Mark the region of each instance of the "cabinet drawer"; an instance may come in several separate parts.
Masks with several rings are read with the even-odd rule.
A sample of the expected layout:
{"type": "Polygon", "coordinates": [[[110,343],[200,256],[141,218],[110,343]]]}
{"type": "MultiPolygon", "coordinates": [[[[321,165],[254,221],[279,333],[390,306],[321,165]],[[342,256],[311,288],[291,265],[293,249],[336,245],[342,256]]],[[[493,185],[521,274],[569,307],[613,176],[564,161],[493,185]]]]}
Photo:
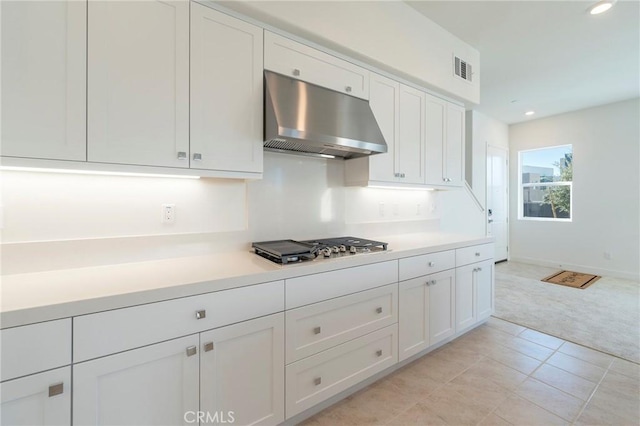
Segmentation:
{"type": "Polygon", "coordinates": [[[494,243],[485,244],[462,248],[456,250],[456,266],[460,266],[493,258],[494,254],[494,243]]]}
{"type": "Polygon", "coordinates": [[[286,309],[290,309],[361,291],[370,289],[397,282],[398,276],[398,261],[388,261],[373,264],[293,278],[286,280],[286,309]]]}
{"type": "Polygon", "coordinates": [[[305,45],[269,32],[265,30],[264,39],[264,68],[281,74],[364,99],[369,99],[369,72],[353,64],[305,45]]]}
{"type": "Polygon", "coordinates": [[[144,305],[87,315],[74,318],[74,361],[78,362],[198,332],[282,311],[284,307],[284,288],[283,281],[267,283],[144,305]],[[198,319],[196,314],[204,310],[204,317],[198,319]]]}
{"type": "Polygon", "coordinates": [[[397,322],[397,284],[386,286],[314,304],[289,311],[286,314],[287,343],[286,354],[287,363],[293,362],[397,322]]]}
{"type": "Polygon", "coordinates": [[[330,397],[393,365],[397,362],[397,324],[395,324],[291,364],[286,367],[286,408],[287,418],[297,414],[330,397]]]}
{"type": "Polygon", "coordinates": [[[446,251],[400,259],[399,264],[399,277],[400,281],[408,280],[409,279],[454,268],[456,260],[456,255],[454,250],[446,251]]]}
{"type": "Polygon", "coordinates": [[[1,362],[0,375],[1,381],[7,380],[22,376],[71,364],[71,318],[0,330],[1,350],[0,358],[1,362]]]}

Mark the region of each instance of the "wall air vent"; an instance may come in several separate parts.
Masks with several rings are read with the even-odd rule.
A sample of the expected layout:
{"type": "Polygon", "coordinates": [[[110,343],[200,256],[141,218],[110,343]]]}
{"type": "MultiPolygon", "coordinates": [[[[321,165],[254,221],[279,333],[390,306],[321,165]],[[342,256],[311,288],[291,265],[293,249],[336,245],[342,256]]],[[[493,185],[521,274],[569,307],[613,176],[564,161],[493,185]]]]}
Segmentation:
{"type": "Polygon", "coordinates": [[[467,62],[456,56],[454,56],[454,75],[468,82],[472,82],[472,66],[467,62]]]}

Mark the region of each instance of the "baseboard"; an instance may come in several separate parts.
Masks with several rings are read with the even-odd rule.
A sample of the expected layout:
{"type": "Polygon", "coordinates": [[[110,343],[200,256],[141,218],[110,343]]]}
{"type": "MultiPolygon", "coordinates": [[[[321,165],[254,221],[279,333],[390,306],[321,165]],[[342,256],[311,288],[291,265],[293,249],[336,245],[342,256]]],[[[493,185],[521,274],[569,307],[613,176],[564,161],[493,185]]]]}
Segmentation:
{"type": "Polygon", "coordinates": [[[567,263],[562,263],[541,259],[511,256],[509,259],[511,261],[534,265],[552,267],[567,270],[598,275],[605,277],[613,277],[636,281],[640,281],[640,273],[613,270],[602,268],[596,268],[591,266],[567,263]]]}

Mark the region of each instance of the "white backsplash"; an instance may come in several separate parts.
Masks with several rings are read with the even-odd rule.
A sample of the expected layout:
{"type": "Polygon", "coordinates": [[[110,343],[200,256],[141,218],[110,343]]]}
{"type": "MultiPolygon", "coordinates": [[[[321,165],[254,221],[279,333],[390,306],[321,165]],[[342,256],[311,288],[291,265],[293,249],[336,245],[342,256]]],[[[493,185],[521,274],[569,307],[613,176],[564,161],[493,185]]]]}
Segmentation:
{"type": "Polygon", "coordinates": [[[307,239],[349,234],[368,237],[397,233],[435,231],[439,230],[438,192],[344,187],[344,161],[265,152],[263,180],[254,181],[219,179],[179,179],[20,172],[3,171],[1,177],[4,228],[0,230],[2,243],[2,273],[6,274],[204,254],[229,250],[249,249],[249,242],[284,238],[307,239]],[[176,220],[174,224],[161,224],[161,204],[176,204],[176,220]],[[381,215],[380,203],[385,206],[381,215]]]}

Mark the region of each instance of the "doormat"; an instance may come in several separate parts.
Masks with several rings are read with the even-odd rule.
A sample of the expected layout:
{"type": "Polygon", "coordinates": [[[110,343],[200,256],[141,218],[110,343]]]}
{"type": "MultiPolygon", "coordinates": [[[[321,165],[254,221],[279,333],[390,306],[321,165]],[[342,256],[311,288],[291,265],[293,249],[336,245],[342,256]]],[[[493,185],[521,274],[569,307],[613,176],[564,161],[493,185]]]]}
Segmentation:
{"type": "Polygon", "coordinates": [[[552,275],[541,280],[541,281],[548,282],[554,284],[562,285],[581,289],[585,289],[596,281],[601,278],[600,276],[569,271],[562,271],[552,275]]]}

